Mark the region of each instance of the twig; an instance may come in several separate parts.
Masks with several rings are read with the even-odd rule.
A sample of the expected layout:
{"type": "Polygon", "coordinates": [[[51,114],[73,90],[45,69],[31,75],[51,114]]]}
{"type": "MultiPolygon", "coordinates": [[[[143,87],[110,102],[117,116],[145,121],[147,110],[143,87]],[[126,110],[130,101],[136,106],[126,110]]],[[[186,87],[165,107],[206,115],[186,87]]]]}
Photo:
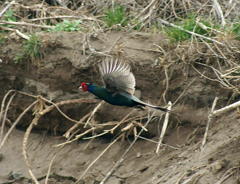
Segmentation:
{"type": "Polygon", "coordinates": [[[5,125],[5,122],[7,118],[7,113],[10,105],[12,101],[16,94],[15,92],[10,98],[8,102],[3,116],[2,121],[1,120],[1,116],[0,119],[1,124],[2,122],[0,137],[0,142],[2,138],[5,125]]]}
{"type": "Polygon", "coordinates": [[[31,97],[35,99],[39,98],[38,97],[37,95],[33,95],[22,91],[17,91],[19,94],[31,97]]]}
{"type": "Polygon", "coordinates": [[[3,122],[1,123],[2,125],[1,129],[0,140],[1,140],[3,133],[3,127],[4,129],[3,124],[4,124],[3,121],[3,116],[4,112],[5,102],[8,96],[9,95],[11,95],[9,94],[16,91],[13,90],[9,90],[5,95],[3,98],[1,105],[0,116],[0,122],[3,122]]]}
{"type": "MultiPolygon", "coordinates": [[[[145,137],[139,136],[139,138],[153,143],[157,144],[160,143],[156,141],[145,137]]],[[[177,147],[170,145],[162,143],[161,145],[163,145],[167,147],[169,147],[173,149],[178,150],[181,148],[179,147],[177,147]]]]}
{"type": "Polygon", "coordinates": [[[84,128],[86,128],[90,121],[93,117],[97,111],[101,106],[103,103],[104,105],[104,101],[102,100],[93,110],[91,113],[84,126],[84,128]]]}
{"type": "Polygon", "coordinates": [[[79,178],[75,183],[76,184],[81,180],[82,180],[82,179],[84,176],[88,171],[101,157],[114,143],[116,143],[119,138],[121,138],[122,135],[119,136],[111,143],[99,154],[95,160],[91,162],[91,163],[79,178]]]}
{"type": "Polygon", "coordinates": [[[132,114],[133,114],[133,111],[134,113],[136,109],[131,110],[124,118],[123,116],[123,119],[118,123],[117,124],[117,125],[112,128],[110,132],[113,134],[114,130],[122,124],[125,123],[127,118],[132,114]]]}
{"type": "Polygon", "coordinates": [[[48,29],[53,28],[54,28],[54,26],[50,26],[44,25],[35,24],[23,22],[19,22],[5,21],[0,21],[0,25],[8,24],[12,25],[27,26],[33,27],[44,28],[48,29]]]}
{"type": "Polygon", "coordinates": [[[15,92],[15,90],[9,90],[5,95],[3,98],[1,105],[0,118],[0,122],[2,118],[2,115],[4,111],[5,102],[7,98],[10,93],[15,92]]]}
{"type": "Polygon", "coordinates": [[[213,111],[211,115],[213,116],[217,116],[221,115],[221,114],[234,109],[240,106],[240,101],[239,101],[237,102],[236,102],[232,104],[218,110],[213,111]]]}
{"type": "Polygon", "coordinates": [[[33,22],[34,21],[46,20],[51,19],[63,19],[67,18],[72,19],[81,19],[85,20],[98,21],[97,19],[91,17],[81,16],[70,16],[66,15],[64,16],[60,16],[48,17],[44,17],[31,19],[29,20],[33,22]]]}
{"type": "Polygon", "coordinates": [[[212,0],[213,2],[213,6],[218,16],[221,20],[222,27],[223,26],[225,26],[226,22],[224,18],[224,16],[220,5],[217,0],[212,0]]]}
{"type": "MultiPolygon", "coordinates": [[[[143,118],[137,117],[132,117],[127,119],[128,116],[136,110],[134,109],[128,113],[120,122],[109,122],[101,124],[97,124],[92,127],[81,134],[77,135],[74,139],[68,140],[65,142],[56,145],[53,147],[57,147],[65,145],[73,142],[79,139],[85,135],[93,131],[95,131],[102,128],[103,127],[113,126],[114,127],[108,130],[104,130],[104,132],[90,137],[84,138],[85,139],[92,139],[103,135],[109,133],[113,134],[113,131],[122,124],[131,121],[135,121],[143,118]]],[[[87,113],[79,122],[79,124],[76,124],[67,131],[64,135],[67,138],[71,138],[69,137],[71,132],[75,129],[88,117],[90,113],[87,113]]],[[[138,125],[138,126],[142,127],[139,125],[138,125]]],[[[71,135],[72,137],[73,135],[73,134],[71,135]]]]}
{"type": "Polygon", "coordinates": [[[220,179],[220,180],[215,183],[216,184],[221,184],[232,175],[235,173],[238,168],[239,170],[239,166],[235,167],[233,167],[227,170],[220,179]]]}
{"type": "Polygon", "coordinates": [[[91,112],[88,113],[84,116],[75,124],[63,135],[64,137],[69,138],[71,133],[78,127],[83,124],[83,120],[84,122],[86,118],[89,117],[89,116],[91,112]]]}
{"type": "Polygon", "coordinates": [[[24,39],[29,40],[30,38],[30,37],[19,31],[19,30],[8,27],[6,27],[0,26],[0,29],[8,31],[10,31],[14,32],[19,36],[24,39]]]}
{"type": "Polygon", "coordinates": [[[14,0],[9,3],[8,4],[0,13],[0,19],[4,13],[15,3],[15,0],[14,0]]]}
{"type": "Polygon", "coordinates": [[[218,82],[219,83],[225,87],[225,88],[232,89],[237,89],[237,87],[236,87],[229,82],[226,78],[222,77],[222,73],[215,68],[211,66],[209,66],[205,64],[197,62],[194,63],[196,63],[209,68],[213,70],[213,71],[216,75],[217,79],[213,79],[206,76],[199,71],[192,65],[193,69],[202,76],[209,80],[218,82]]]}
{"type": "Polygon", "coordinates": [[[14,32],[19,36],[24,39],[29,40],[30,38],[30,37],[19,31],[19,30],[7,27],[2,27],[4,26],[1,27],[0,25],[0,29],[8,31],[10,31],[14,32]]]}
{"type": "Polygon", "coordinates": [[[95,127],[91,127],[93,128],[87,130],[81,134],[77,135],[74,139],[67,141],[53,146],[55,147],[59,147],[64,145],[69,144],[79,139],[83,136],[89,133],[94,130],[95,130],[95,127]]]}
{"type": "Polygon", "coordinates": [[[35,101],[25,109],[18,117],[8,131],[5,135],[3,139],[0,144],[0,151],[5,142],[8,137],[13,130],[17,124],[26,113],[39,101],[35,101]]]}
{"type": "Polygon", "coordinates": [[[166,97],[167,91],[168,93],[169,85],[169,79],[168,72],[168,68],[166,65],[164,68],[164,71],[166,79],[166,87],[164,91],[162,96],[163,96],[164,103],[166,103],[167,102],[166,97]]]}
{"type": "Polygon", "coordinates": [[[51,170],[51,168],[56,157],[59,152],[57,152],[53,157],[50,162],[49,165],[47,173],[45,180],[45,184],[48,184],[48,180],[51,170]]]}
{"type": "Polygon", "coordinates": [[[31,123],[28,127],[24,135],[22,147],[22,153],[24,157],[25,162],[28,168],[28,171],[31,177],[35,183],[35,184],[39,184],[38,180],[37,179],[33,173],[32,168],[31,170],[31,165],[28,159],[27,151],[27,147],[28,139],[32,129],[38,122],[41,116],[41,115],[37,113],[31,123]]]}
{"type": "MultiPolygon", "coordinates": [[[[114,165],[105,176],[101,182],[100,183],[100,184],[104,184],[110,177],[119,167],[125,159],[125,158],[127,154],[131,149],[137,140],[139,136],[144,130],[145,129],[141,129],[139,133],[137,135],[133,141],[125,151],[122,155],[121,157],[114,165]]],[[[151,120],[155,113],[155,110],[150,117],[149,117],[147,122],[146,122],[144,127],[148,127],[147,126],[151,120]]]]}
{"type": "Polygon", "coordinates": [[[71,121],[77,124],[82,124],[82,122],[80,122],[71,118],[64,113],[59,107],[60,106],[69,104],[80,103],[95,103],[99,101],[95,99],[75,99],[63,101],[56,103],[53,102],[41,96],[30,95],[30,94],[24,92],[18,91],[17,92],[23,95],[29,96],[34,98],[37,99],[39,98],[53,105],[49,106],[40,112],[38,113],[42,116],[49,112],[55,108],[60,112],[63,116],[64,117],[70,121],[71,121]]]}
{"type": "Polygon", "coordinates": [[[91,99],[75,99],[63,101],[57,103],[53,103],[53,102],[46,99],[42,97],[40,98],[48,102],[49,103],[53,104],[42,111],[38,113],[40,113],[40,115],[43,115],[49,112],[53,109],[55,108],[67,119],[75,123],[79,123],[80,122],[69,117],[64,113],[63,113],[59,107],[60,106],[68,104],[81,103],[95,103],[99,100],[91,99]]]}
{"type": "Polygon", "coordinates": [[[139,14],[140,15],[137,15],[135,19],[137,19],[141,16],[149,9],[152,7],[155,7],[155,3],[156,4],[158,0],[152,0],[147,7],[144,8],[139,14]]]}
{"type": "Polygon", "coordinates": [[[83,139],[85,140],[94,139],[98,137],[102,136],[109,133],[111,131],[107,130],[99,134],[88,137],[84,137],[83,139]]]}
{"type": "Polygon", "coordinates": [[[20,30],[15,29],[16,34],[25,39],[28,40],[30,39],[30,37],[26,35],[19,31],[20,30]]]}
{"type": "Polygon", "coordinates": [[[165,135],[168,124],[169,119],[169,115],[172,107],[172,103],[170,102],[168,102],[168,108],[166,109],[170,110],[166,113],[162,129],[159,139],[158,145],[157,146],[156,153],[159,154],[160,147],[162,143],[164,135],[165,135]]]}
{"type": "MultiPolygon", "coordinates": [[[[201,177],[207,172],[205,168],[203,169],[202,169],[189,177],[189,178],[184,181],[181,182],[181,184],[198,183],[197,182],[199,179],[201,177]]],[[[187,174],[183,175],[186,176],[186,175],[187,174]]]]}
{"type": "Polygon", "coordinates": [[[204,136],[201,147],[201,152],[203,150],[206,143],[208,133],[209,127],[213,117],[212,115],[214,111],[218,98],[217,96],[214,100],[214,102],[213,102],[211,110],[208,117],[208,121],[206,126],[206,130],[205,131],[204,136]]]}

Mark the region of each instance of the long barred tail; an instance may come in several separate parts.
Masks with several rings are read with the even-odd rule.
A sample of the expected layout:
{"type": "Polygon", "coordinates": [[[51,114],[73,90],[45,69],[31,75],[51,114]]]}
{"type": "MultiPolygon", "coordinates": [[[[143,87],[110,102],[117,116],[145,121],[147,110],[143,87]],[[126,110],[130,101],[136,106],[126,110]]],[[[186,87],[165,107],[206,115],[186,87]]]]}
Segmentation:
{"type": "Polygon", "coordinates": [[[138,104],[142,106],[147,106],[155,109],[160,110],[164,112],[168,112],[170,111],[166,108],[165,108],[158,106],[153,105],[146,103],[135,97],[133,97],[133,100],[138,104]]]}
{"type": "Polygon", "coordinates": [[[170,111],[166,108],[165,108],[158,106],[153,105],[145,103],[142,104],[145,106],[147,106],[155,109],[160,110],[164,112],[168,112],[170,111]]]}

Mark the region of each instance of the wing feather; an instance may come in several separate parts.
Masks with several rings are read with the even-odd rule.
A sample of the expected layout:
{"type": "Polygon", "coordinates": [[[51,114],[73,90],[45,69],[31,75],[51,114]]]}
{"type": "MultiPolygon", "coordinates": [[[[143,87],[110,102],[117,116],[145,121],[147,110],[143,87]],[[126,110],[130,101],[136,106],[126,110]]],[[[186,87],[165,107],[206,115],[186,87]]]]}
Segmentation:
{"type": "Polygon", "coordinates": [[[136,84],[135,82],[135,78],[133,74],[130,70],[130,65],[121,61],[115,60],[111,59],[113,60],[108,60],[104,61],[97,66],[99,66],[99,70],[101,74],[106,87],[109,91],[116,92],[124,92],[132,95],[134,93],[136,84]]]}

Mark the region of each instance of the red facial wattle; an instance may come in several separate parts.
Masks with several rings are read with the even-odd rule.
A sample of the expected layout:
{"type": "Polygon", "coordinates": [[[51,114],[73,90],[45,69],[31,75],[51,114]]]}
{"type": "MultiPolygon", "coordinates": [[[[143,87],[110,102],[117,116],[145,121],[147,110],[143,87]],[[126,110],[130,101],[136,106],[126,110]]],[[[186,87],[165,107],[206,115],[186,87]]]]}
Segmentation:
{"type": "Polygon", "coordinates": [[[84,82],[82,82],[80,87],[82,87],[80,88],[84,91],[88,91],[88,85],[84,82]]]}

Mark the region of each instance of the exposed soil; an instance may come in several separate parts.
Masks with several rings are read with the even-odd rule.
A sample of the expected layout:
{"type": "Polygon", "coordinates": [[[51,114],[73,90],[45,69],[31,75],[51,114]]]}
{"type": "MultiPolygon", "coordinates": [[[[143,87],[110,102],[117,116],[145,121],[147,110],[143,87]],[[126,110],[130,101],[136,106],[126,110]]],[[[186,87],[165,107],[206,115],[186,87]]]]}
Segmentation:
{"type": "MultiPolygon", "coordinates": [[[[222,69],[228,69],[229,65],[224,63],[224,59],[216,57],[208,46],[202,42],[195,44],[184,43],[177,45],[169,41],[164,35],[139,32],[110,31],[103,33],[91,34],[75,32],[57,32],[53,33],[45,32],[37,33],[43,43],[41,52],[43,57],[37,61],[26,61],[16,64],[13,59],[22,46],[22,39],[13,34],[7,34],[4,46],[0,48],[0,83],[1,89],[0,93],[1,101],[8,90],[14,89],[35,95],[40,95],[54,102],[81,98],[94,99],[89,93],[79,92],[78,87],[81,82],[91,82],[102,84],[96,64],[104,59],[107,54],[126,60],[131,66],[136,79],[136,93],[142,100],[165,107],[169,101],[174,102],[173,111],[170,115],[169,124],[162,146],[158,155],[155,153],[163,122],[163,112],[156,112],[156,118],[147,127],[148,131],[141,135],[147,139],[138,139],[120,166],[108,180],[106,184],[171,184],[175,183],[220,184],[235,184],[240,183],[239,175],[240,161],[240,118],[238,110],[234,110],[214,118],[211,122],[205,147],[201,149],[202,142],[210,110],[215,97],[219,97],[216,110],[240,99],[239,93],[234,90],[222,85],[211,67],[221,65],[222,69]]],[[[42,117],[31,133],[28,141],[27,152],[33,172],[40,183],[44,183],[47,175],[49,165],[53,164],[50,173],[48,183],[70,184],[75,183],[88,167],[99,155],[121,132],[121,127],[112,134],[89,140],[82,139],[60,148],[54,146],[67,141],[62,135],[75,124],[71,121],[67,120],[55,109],[42,117]],[[56,156],[54,163],[50,161],[56,156]]],[[[28,168],[22,154],[23,137],[34,116],[32,111],[26,114],[17,125],[0,152],[0,184],[12,183],[19,184],[33,183],[29,174],[28,168]]],[[[101,181],[133,141],[133,135],[132,130],[129,135],[113,144],[83,177],[79,183],[84,184],[97,184],[101,181]]],[[[120,122],[132,109],[125,107],[117,107],[104,103],[90,122],[94,124],[101,124],[109,122],[120,122]]],[[[5,129],[5,133],[17,117],[34,100],[30,96],[17,94],[11,105],[8,114],[9,123],[5,129]]],[[[96,103],[80,103],[61,106],[61,110],[73,119],[78,120],[82,118],[96,107],[96,103]]],[[[226,52],[224,56],[233,62],[239,63],[240,56],[237,52],[233,54],[226,52]]],[[[153,111],[143,110],[136,110],[130,117],[144,116],[153,111]]],[[[229,39],[223,42],[239,49],[239,41],[229,39]]],[[[220,53],[224,47],[211,44],[216,53],[220,53]]],[[[143,124],[147,122],[147,118],[135,122],[143,124]]],[[[233,84],[239,87],[239,81],[234,79],[233,84]]],[[[92,131],[84,137],[93,135],[92,131]]],[[[87,129],[80,129],[79,133],[83,132],[87,129]]]]}

